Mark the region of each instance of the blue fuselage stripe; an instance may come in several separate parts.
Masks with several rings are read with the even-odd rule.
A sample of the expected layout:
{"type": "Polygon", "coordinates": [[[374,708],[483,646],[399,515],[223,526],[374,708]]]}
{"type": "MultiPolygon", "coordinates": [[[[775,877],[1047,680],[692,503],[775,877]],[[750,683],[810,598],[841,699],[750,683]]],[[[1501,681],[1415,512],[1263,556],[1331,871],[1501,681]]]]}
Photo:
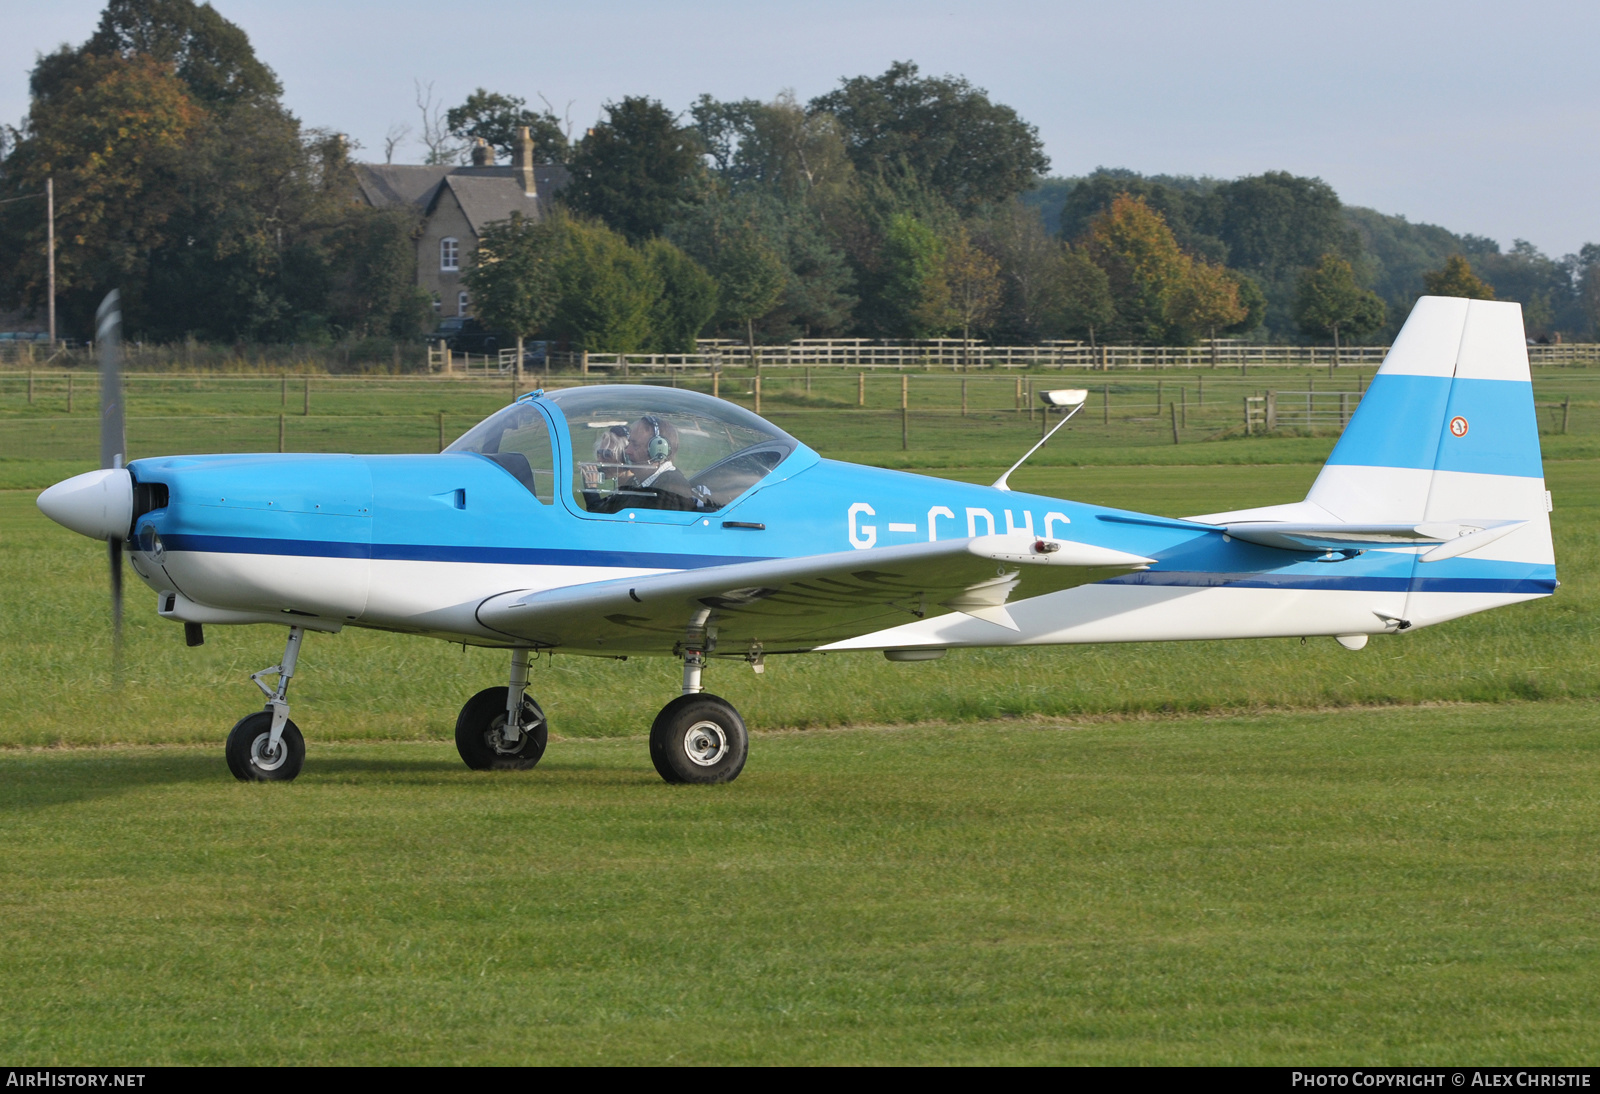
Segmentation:
{"type": "Polygon", "coordinates": [[[234,537],[175,533],[162,537],[167,550],[213,553],[493,564],[600,567],[643,569],[681,570],[765,560],[766,556],[733,556],[540,548],[519,548],[421,544],[367,543],[248,537],[234,537]]]}
{"type": "MultiPolygon", "coordinates": [[[[175,534],[163,537],[168,551],[438,562],[670,570],[686,570],[764,560],[768,557],[577,550],[398,544],[369,544],[350,542],[175,534]]],[[[1555,578],[1533,578],[1362,576],[1324,576],[1301,573],[1182,571],[1151,570],[1112,578],[1101,584],[1199,588],[1214,587],[1290,590],[1503,593],[1544,596],[1554,591],[1555,578]]]]}

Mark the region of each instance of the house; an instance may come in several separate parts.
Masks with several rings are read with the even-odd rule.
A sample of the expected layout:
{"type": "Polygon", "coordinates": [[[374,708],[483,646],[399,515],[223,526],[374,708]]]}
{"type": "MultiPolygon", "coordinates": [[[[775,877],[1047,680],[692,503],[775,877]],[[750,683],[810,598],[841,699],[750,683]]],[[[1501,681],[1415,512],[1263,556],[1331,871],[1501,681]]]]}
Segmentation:
{"type": "Polygon", "coordinates": [[[471,315],[470,300],[460,277],[486,225],[509,219],[515,212],[536,220],[547,216],[552,198],[571,177],[565,165],[533,163],[533,145],[526,126],[519,131],[513,165],[495,165],[493,149],[480,138],[473,148],[471,165],[354,165],[361,199],[375,207],[414,206],[420,217],[416,246],[418,285],[432,295],[439,316],[471,315]]]}

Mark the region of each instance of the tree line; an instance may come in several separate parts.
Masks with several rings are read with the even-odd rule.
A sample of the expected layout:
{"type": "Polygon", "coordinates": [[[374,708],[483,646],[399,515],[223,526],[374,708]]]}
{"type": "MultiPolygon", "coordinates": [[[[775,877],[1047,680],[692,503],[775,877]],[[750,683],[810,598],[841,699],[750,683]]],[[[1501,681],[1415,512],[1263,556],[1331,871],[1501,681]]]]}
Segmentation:
{"type": "MultiPolygon", "coordinates": [[[[623,97],[577,141],[551,109],[483,87],[446,110],[418,91],[427,161],[446,164],[477,139],[509,157],[519,126],[531,129],[537,161],[568,164],[572,177],[549,218],[491,225],[465,273],[474,309],[495,328],[593,350],[682,352],[706,335],[769,343],[801,337],[979,337],[1010,343],[1055,340],[1185,343],[1226,335],[1268,339],[1389,337],[1427,286],[1522,301],[1531,332],[1593,338],[1600,315],[1600,245],[1554,260],[1522,241],[1505,254],[1492,241],[1343,205],[1327,183],[1282,172],[1224,181],[1101,169],[1082,179],[1053,179],[1035,126],[960,76],[931,76],[901,61],[880,75],[849,78],[816,99],[698,99],[681,115],[649,97],[623,97]]],[[[87,334],[99,296],[121,287],[130,330],[147,339],[294,341],[416,336],[431,323],[435,303],[416,287],[417,209],[373,209],[357,201],[351,145],[335,132],[306,128],[281,105],[282,87],[238,27],[194,0],[110,0],[91,39],[40,58],[31,75],[29,116],[0,140],[0,198],[21,198],[0,206],[0,307],[40,308],[44,300],[43,225],[35,197],[52,176],[57,196],[59,306],[65,330],[87,334]]],[[[390,158],[405,133],[393,130],[384,153],[390,158]]]]}

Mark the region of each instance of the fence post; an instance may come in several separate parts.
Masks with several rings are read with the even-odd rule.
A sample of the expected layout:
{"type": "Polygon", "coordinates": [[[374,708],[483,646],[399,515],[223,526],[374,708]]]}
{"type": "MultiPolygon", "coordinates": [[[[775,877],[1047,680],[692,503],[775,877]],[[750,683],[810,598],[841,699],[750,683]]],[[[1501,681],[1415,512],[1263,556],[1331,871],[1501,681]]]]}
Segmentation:
{"type": "Polygon", "coordinates": [[[310,400],[310,379],[308,375],[304,382],[303,403],[303,416],[309,416],[310,400]]]}
{"type": "Polygon", "coordinates": [[[1270,390],[1265,393],[1265,425],[1268,432],[1276,431],[1276,414],[1277,410],[1276,399],[1276,391],[1270,390]]]}
{"type": "Polygon", "coordinates": [[[1022,408],[1023,388],[1023,382],[1020,375],[1015,378],[1015,385],[1014,408],[1019,414],[1022,408]]]}
{"type": "Polygon", "coordinates": [[[28,404],[33,406],[34,400],[34,372],[30,369],[28,373],[28,384],[27,388],[28,404]]]}
{"type": "Polygon", "coordinates": [[[586,378],[589,373],[589,354],[587,349],[580,351],[581,374],[586,378]]]}
{"type": "Polygon", "coordinates": [[[720,371],[713,370],[712,375],[713,384],[712,385],[712,394],[714,398],[720,398],[720,371]]]}
{"type": "Polygon", "coordinates": [[[1172,437],[1174,445],[1179,444],[1179,429],[1177,403],[1171,401],[1168,405],[1170,414],[1172,437]]]}
{"type": "Polygon", "coordinates": [[[1203,373],[1197,375],[1197,406],[1203,406],[1203,373]]]}
{"type": "Polygon", "coordinates": [[[1245,433],[1247,437],[1252,435],[1252,425],[1250,409],[1250,397],[1247,395],[1243,397],[1244,423],[1245,433]]]}
{"type": "Polygon", "coordinates": [[[1103,386],[1103,426],[1109,426],[1109,382],[1103,386]]]}
{"type": "Polygon", "coordinates": [[[280,412],[278,416],[278,452],[281,453],[285,452],[285,429],[286,415],[280,412]]]}
{"type": "Polygon", "coordinates": [[[1155,413],[1159,414],[1160,408],[1163,403],[1162,384],[1162,380],[1158,378],[1156,382],[1155,413]]]}
{"type": "Polygon", "coordinates": [[[865,372],[858,372],[858,407],[865,407],[865,372]]]}
{"type": "Polygon", "coordinates": [[[1562,406],[1562,421],[1561,432],[1564,436],[1568,431],[1568,427],[1570,407],[1570,395],[1567,395],[1564,399],[1562,406]]]}
{"type": "Polygon", "coordinates": [[[908,450],[908,374],[901,372],[901,407],[902,429],[902,450],[908,450]]]}

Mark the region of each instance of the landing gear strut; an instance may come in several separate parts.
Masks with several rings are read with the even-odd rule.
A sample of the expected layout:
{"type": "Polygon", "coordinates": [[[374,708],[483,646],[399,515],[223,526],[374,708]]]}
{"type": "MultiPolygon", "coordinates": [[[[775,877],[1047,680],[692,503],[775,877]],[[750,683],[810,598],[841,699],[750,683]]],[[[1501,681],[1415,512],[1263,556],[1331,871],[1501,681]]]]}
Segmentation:
{"type": "Polygon", "coordinates": [[[477,770],[518,770],[534,767],[544,754],[548,738],[548,722],[536,702],[526,695],[528,680],[528,649],[514,649],[511,658],[510,686],[488,688],[474,695],[462,708],[456,726],[456,742],[459,754],[468,767],[477,770]]]}
{"type": "Polygon", "coordinates": [[[704,651],[690,650],[684,653],[683,693],[667,705],[656,718],[650,733],[650,752],[654,767],[666,782],[676,784],[710,784],[730,782],[741,773],[748,753],[748,735],[741,716],[729,702],[703,691],[702,676],[705,663],[704,651]]]}
{"type": "Polygon", "coordinates": [[[252,673],[250,677],[268,699],[265,710],[251,714],[240,720],[229,733],[225,753],[230,772],[240,781],[290,781],[299,774],[304,762],[305,748],[303,736],[294,722],[289,719],[288,686],[293,677],[305,629],[295,626],[290,629],[280,664],[252,673]],[[275,687],[269,687],[261,678],[275,674],[277,678],[275,687]]]}

